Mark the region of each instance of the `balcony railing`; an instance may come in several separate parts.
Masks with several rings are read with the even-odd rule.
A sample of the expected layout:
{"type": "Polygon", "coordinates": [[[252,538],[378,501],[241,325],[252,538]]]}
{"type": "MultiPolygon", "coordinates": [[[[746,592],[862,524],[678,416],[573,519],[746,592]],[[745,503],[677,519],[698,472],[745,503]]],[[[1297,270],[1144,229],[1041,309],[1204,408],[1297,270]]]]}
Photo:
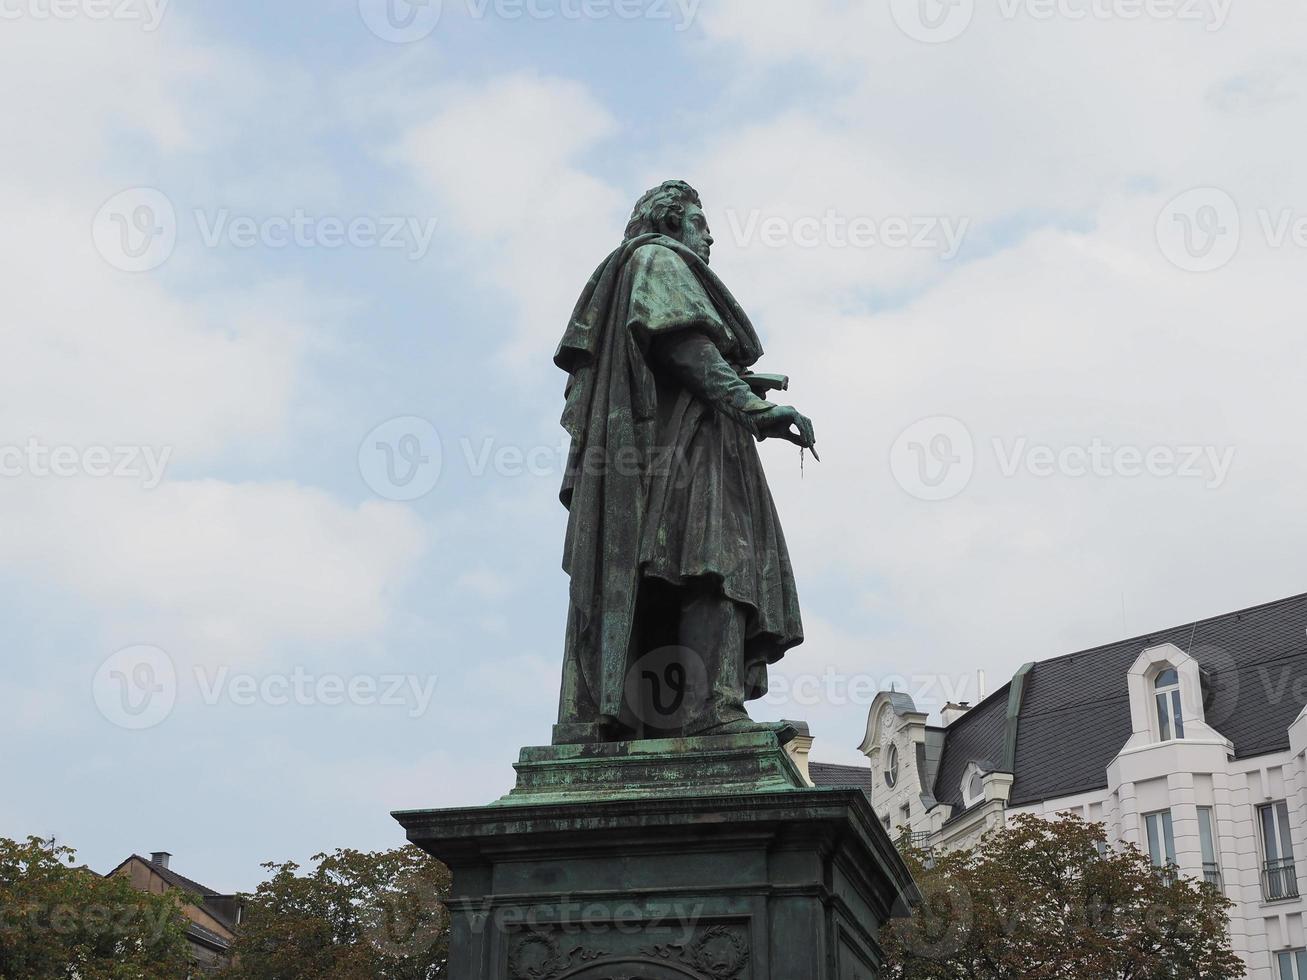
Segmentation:
{"type": "Polygon", "coordinates": [[[1222,873],[1219,864],[1214,862],[1203,862],[1203,869],[1204,880],[1219,890],[1223,890],[1223,884],[1222,873]]]}
{"type": "Polygon", "coordinates": [[[1268,901],[1273,901],[1296,898],[1300,895],[1295,862],[1292,858],[1265,862],[1263,870],[1263,879],[1264,895],[1268,901]]]}

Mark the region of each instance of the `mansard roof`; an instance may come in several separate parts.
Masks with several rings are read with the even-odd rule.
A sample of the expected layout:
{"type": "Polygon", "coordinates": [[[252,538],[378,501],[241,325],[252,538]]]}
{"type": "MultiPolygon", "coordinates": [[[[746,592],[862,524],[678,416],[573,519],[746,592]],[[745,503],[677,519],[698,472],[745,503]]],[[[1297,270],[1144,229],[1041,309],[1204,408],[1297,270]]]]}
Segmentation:
{"type": "Polygon", "coordinates": [[[1012,680],[948,727],[933,794],[939,802],[962,808],[961,781],[967,765],[974,761],[984,769],[1014,773],[1010,805],[1021,805],[1106,788],[1106,768],[1132,734],[1127,674],[1140,654],[1149,647],[1170,643],[1190,654],[1203,669],[1206,721],[1232,741],[1238,759],[1288,750],[1288,729],[1303,709],[1307,680],[1307,593],[1028,665],[1012,680]]]}

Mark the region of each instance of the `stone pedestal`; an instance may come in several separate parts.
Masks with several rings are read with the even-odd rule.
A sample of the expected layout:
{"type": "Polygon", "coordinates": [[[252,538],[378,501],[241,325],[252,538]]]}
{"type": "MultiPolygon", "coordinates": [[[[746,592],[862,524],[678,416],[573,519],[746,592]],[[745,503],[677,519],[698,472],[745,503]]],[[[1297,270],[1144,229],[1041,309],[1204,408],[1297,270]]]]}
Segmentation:
{"type": "Polygon", "coordinates": [[[915,892],[907,872],[861,790],[806,787],[773,733],[523,749],[514,791],[488,807],[395,813],[411,841],[450,866],[453,876],[450,980],[873,980],[880,975],[879,928],[891,915],[906,912],[915,892]]]}

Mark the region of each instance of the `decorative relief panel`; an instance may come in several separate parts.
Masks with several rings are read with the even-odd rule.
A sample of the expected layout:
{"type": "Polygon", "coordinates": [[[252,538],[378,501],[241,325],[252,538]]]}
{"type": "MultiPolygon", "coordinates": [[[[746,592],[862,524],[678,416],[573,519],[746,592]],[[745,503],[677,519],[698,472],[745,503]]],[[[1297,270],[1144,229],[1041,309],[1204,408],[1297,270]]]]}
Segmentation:
{"type": "Polygon", "coordinates": [[[742,925],[716,925],[700,929],[689,939],[659,941],[667,930],[634,931],[628,927],[620,932],[616,927],[581,934],[556,930],[537,930],[509,936],[508,980],[750,980],[749,955],[746,927],[742,925]]]}

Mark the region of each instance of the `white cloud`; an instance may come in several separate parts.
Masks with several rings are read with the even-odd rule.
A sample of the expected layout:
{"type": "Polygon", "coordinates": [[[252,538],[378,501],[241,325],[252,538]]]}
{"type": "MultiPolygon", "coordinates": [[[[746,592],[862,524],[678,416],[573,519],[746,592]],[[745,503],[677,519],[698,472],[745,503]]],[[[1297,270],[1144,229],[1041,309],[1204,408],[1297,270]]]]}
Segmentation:
{"type": "Polygon", "coordinates": [[[169,151],[192,150],[212,138],[213,104],[201,112],[193,99],[198,84],[219,78],[225,60],[215,48],[189,43],[179,22],[169,19],[161,31],[143,32],[139,23],[78,17],[59,21],[20,16],[6,19],[0,45],[0,78],[11,95],[0,109],[0,122],[8,135],[0,152],[0,173],[43,187],[62,187],[83,183],[95,173],[86,164],[107,155],[113,142],[125,134],[146,139],[155,146],[169,151]]]}
{"type": "Polygon", "coordinates": [[[442,110],[411,125],[390,154],[406,166],[440,203],[445,231],[468,248],[462,260],[474,264],[483,282],[505,292],[518,310],[517,338],[511,349],[520,358],[551,353],[586,277],[603,255],[620,243],[624,209],[630,205],[613,187],[585,171],[577,159],[616,131],[609,112],[579,83],[545,76],[517,74],[493,79],[479,87],[453,86],[443,90],[442,110]]]}
{"type": "Polygon", "coordinates": [[[12,275],[6,294],[7,315],[0,330],[7,356],[23,370],[14,373],[0,413],[0,427],[13,441],[34,437],[50,442],[73,440],[174,446],[179,457],[202,460],[232,440],[278,437],[305,349],[306,329],[294,319],[279,317],[290,305],[270,289],[249,289],[239,304],[231,296],[202,297],[199,302],[181,300],[150,275],[130,275],[113,268],[94,250],[89,219],[99,204],[81,196],[80,205],[55,197],[28,199],[13,185],[0,188],[0,199],[7,201],[5,225],[0,229],[0,260],[12,275]]]}
{"type": "MultiPolygon", "coordinates": [[[[768,446],[769,470],[809,608],[834,612],[803,586],[805,579],[849,582],[892,610],[893,630],[862,642],[864,669],[880,676],[913,668],[955,677],[986,667],[996,688],[1018,664],[1301,591],[1301,559],[1292,545],[1307,529],[1296,490],[1307,476],[1307,461],[1297,441],[1300,398],[1293,374],[1307,352],[1293,300],[1298,256],[1248,245],[1231,268],[1204,277],[1183,273],[1168,265],[1145,230],[1163,201],[1138,196],[1106,202],[1094,235],[1046,232],[987,260],[970,264],[903,311],[877,316],[817,315],[800,331],[774,332],[774,366],[795,373],[794,402],[815,418],[823,460],[799,482],[788,450],[768,446]],[[1218,488],[1192,478],[1003,475],[993,439],[1010,451],[1022,439],[1059,448],[1102,440],[1110,446],[1208,446],[1236,453],[1229,477],[1218,488]],[[889,449],[907,425],[930,416],[955,416],[968,426],[977,448],[976,474],[961,496],[934,504],[914,499],[894,480],[889,449]]],[[[792,652],[796,666],[847,662],[847,653],[819,642],[792,652]]],[[[861,721],[841,719],[844,742],[861,721]]]]}
{"type": "Polygon", "coordinates": [[[14,96],[0,110],[0,124],[13,137],[0,152],[0,260],[7,272],[0,341],[11,369],[0,411],[0,446],[147,448],[170,460],[174,476],[152,491],[138,480],[10,476],[0,480],[0,563],[67,592],[70,617],[97,621],[105,638],[164,643],[182,658],[255,657],[282,643],[347,643],[370,639],[384,629],[396,591],[425,547],[424,527],[408,510],[376,502],[350,507],[320,491],[289,482],[257,483],[198,478],[224,461],[264,462],[296,428],[295,403],[322,300],[291,283],[256,282],[183,292],[179,280],[203,281],[214,271],[180,253],[156,273],[131,275],[114,268],[96,251],[90,228],[98,207],[127,183],[145,183],[183,152],[200,152],[267,101],[259,83],[271,78],[244,57],[196,42],[180,20],[155,33],[112,21],[21,19],[4,24],[0,77],[14,96]]]}
{"type": "Polygon", "coordinates": [[[487,567],[483,567],[462,573],[458,577],[455,583],[457,588],[467,591],[484,600],[501,600],[513,590],[514,584],[508,577],[487,567]]]}
{"type": "Polygon", "coordinates": [[[383,628],[394,593],[426,546],[422,524],[405,507],[376,501],[349,508],[319,491],[290,484],[232,484],[215,480],[166,482],[152,492],[115,480],[31,480],[5,494],[0,530],[0,550],[10,563],[62,586],[118,622],[142,615],[157,630],[191,646],[190,651],[172,650],[177,656],[258,658],[271,645],[292,640],[342,644],[369,637],[383,628]]]}

